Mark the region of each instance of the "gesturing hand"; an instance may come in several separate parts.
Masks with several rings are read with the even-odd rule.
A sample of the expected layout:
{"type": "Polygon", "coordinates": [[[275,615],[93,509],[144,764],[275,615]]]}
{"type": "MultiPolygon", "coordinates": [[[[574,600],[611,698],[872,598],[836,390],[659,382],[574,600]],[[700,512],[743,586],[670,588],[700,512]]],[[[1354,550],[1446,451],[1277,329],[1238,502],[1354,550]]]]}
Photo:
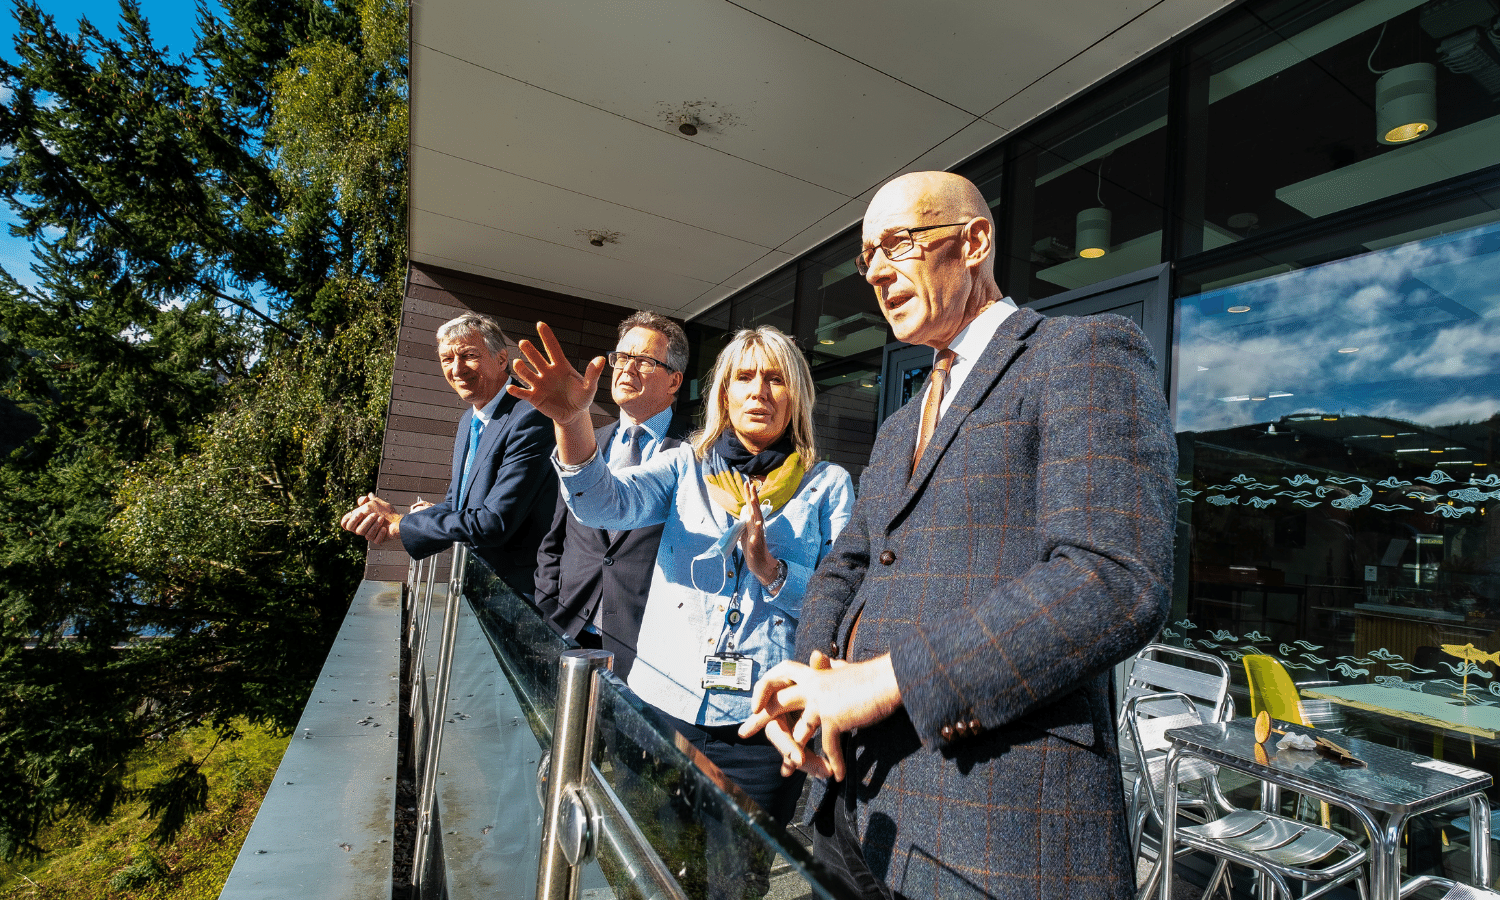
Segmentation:
{"type": "Polygon", "coordinates": [[[809,665],[788,661],[773,667],[756,685],[752,700],[752,715],[738,730],[743,738],[764,729],[768,738],[783,754],[783,775],[799,768],[816,777],[845,778],[846,769],[841,742],[842,734],[881,721],[893,713],[901,704],[900,689],[888,654],[862,663],[845,663],[830,660],[817,650],[812,652],[809,665]],[[807,743],[821,728],[823,757],[807,754],[807,743]]]}
{"type": "Polygon", "coordinates": [[[747,486],[749,518],[746,527],[742,530],[739,540],[748,567],[764,586],[775,580],[778,568],[777,560],[771,555],[765,537],[764,519],[761,512],[758,488],[754,480],[749,480],[747,486]]]}
{"type": "Polygon", "coordinates": [[[513,384],[507,388],[509,393],[528,402],[559,425],[566,426],[586,416],[596,391],[600,375],[606,365],[605,357],[594,357],[581,375],[566,359],[561,347],[550,327],[540,321],[536,327],[546,355],[526,339],[519,342],[520,357],[512,362],[513,373],[525,386],[513,384]]]}

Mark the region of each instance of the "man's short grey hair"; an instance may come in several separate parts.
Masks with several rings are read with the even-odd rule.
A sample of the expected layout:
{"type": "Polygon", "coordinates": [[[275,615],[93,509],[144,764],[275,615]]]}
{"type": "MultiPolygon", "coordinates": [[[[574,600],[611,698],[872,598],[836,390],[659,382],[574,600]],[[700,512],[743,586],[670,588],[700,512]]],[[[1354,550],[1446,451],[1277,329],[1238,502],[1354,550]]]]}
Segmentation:
{"type": "Polygon", "coordinates": [[[622,341],[630,330],[637,327],[645,328],[658,332],[667,338],[668,344],[665,363],[677,372],[684,373],[689,361],[689,346],[687,337],[682,327],[670,318],[650,311],[638,310],[622,321],[619,326],[617,336],[617,344],[622,341]]]}
{"type": "Polygon", "coordinates": [[[473,312],[463,314],[443,324],[437,329],[436,339],[439,344],[479,333],[491,354],[506,352],[508,339],[498,322],[490,316],[473,312]]]}

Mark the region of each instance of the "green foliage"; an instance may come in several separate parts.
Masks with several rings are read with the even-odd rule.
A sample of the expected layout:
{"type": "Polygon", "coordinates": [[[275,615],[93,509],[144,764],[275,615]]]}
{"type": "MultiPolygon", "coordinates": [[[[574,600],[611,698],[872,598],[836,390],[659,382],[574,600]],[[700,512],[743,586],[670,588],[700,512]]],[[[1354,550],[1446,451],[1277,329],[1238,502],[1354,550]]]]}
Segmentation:
{"type": "Polygon", "coordinates": [[[118,872],[109,881],[110,891],[129,891],[144,887],[169,876],[170,872],[158,856],[146,848],[138,848],[136,862],[118,872]]]}
{"type": "Polygon", "coordinates": [[[170,740],[155,741],[131,755],[124,779],[130,795],[103,824],[96,824],[81,816],[66,816],[44,830],[43,842],[54,849],[45,857],[24,863],[0,863],[0,900],[214,900],[222,889],[289,739],[239,721],[242,738],[224,743],[212,728],[192,729],[170,740]],[[147,804],[136,788],[157,782],[188,758],[198,760],[209,787],[205,810],[191,816],[172,843],[162,844],[151,839],[152,822],[143,816],[147,804]]]}
{"type": "Polygon", "coordinates": [[[0,161],[0,188],[39,252],[31,286],[0,270],[0,397],[34,419],[37,432],[0,463],[0,779],[0,854],[34,856],[49,825],[72,816],[99,819],[138,795],[161,843],[185,825],[208,795],[200,762],[188,756],[143,785],[127,785],[124,760],[151,739],[203,724],[232,739],[245,721],[286,729],[295,721],[359,577],[364,547],[336,527],[337,516],[374,480],[404,273],[407,140],[405,7],[393,0],[224,3],[224,21],[199,10],[201,41],[192,59],[166,60],[132,1],[122,2],[122,37],[114,41],[84,22],[76,37],[62,34],[31,0],[16,0],[18,62],[0,61],[0,76],[14,92],[0,107],[0,139],[15,151],[0,161]]]}

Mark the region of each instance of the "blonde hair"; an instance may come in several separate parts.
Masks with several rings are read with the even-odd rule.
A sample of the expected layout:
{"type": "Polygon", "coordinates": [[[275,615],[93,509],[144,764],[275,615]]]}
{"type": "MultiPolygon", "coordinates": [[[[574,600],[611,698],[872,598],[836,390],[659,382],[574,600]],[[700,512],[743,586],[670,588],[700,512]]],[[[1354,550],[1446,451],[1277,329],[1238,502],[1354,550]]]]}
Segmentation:
{"type": "Polygon", "coordinates": [[[751,351],[760,351],[770,364],[780,369],[790,391],[792,405],[787,427],[796,450],[804,465],[810,467],[816,460],[812,420],[815,393],[808,363],[791,338],[775,327],[767,325],[738,331],[718,355],[710,379],[705,427],[691,437],[691,444],[699,459],[706,457],[708,451],[730,425],[727,409],[727,389],[730,379],[751,351]]]}

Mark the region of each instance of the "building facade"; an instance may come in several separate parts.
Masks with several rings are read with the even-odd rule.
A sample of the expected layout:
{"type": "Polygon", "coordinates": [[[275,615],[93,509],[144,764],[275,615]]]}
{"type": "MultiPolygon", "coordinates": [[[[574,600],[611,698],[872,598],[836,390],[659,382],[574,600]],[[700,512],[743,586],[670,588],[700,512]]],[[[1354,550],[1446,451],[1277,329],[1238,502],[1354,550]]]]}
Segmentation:
{"type": "MultiPolygon", "coordinates": [[[[1484,708],[1452,727],[1369,708],[1343,710],[1362,733],[1500,773],[1500,661],[1500,587],[1500,467],[1500,5],[1493,0],[1251,0],[1234,5],[954,168],[980,185],[997,216],[999,283],[1016,302],[1050,313],[1121,312],[1141,324],[1157,351],[1180,445],[1177,563],[1172,615],[1162,640],[1217,653],[1229,662],[1244,697],[1244,655],[1273,655],[1296,681],[1378,685],[1401,690],[1459,690],[1463,706],[1484,708]]],[[[931,355],[896,344],[853,265],[860,238],[855,226],[686,322],[694,350],[682,403],[701,407],[698,387],[719,348],[735,328],[771,323],[797,337],[811,361],[819,392],[816,420],[825,454],[859,476],[881,420],[920,389],[931,355]]],[[[608,350],[622,307],[414,265],[402,354],[426,359],[437,307],[478,307],[519,323],[561,320],[579,357],[608,350]]],[[[421,464],[410,459],[382,469],[382,487],[399,492],[421,464]]],[[[372,557],[372,578],[404,562],[372,557]]],[[[433,425],[428,442],[445,443],[453,431],[433,425]]]]}

